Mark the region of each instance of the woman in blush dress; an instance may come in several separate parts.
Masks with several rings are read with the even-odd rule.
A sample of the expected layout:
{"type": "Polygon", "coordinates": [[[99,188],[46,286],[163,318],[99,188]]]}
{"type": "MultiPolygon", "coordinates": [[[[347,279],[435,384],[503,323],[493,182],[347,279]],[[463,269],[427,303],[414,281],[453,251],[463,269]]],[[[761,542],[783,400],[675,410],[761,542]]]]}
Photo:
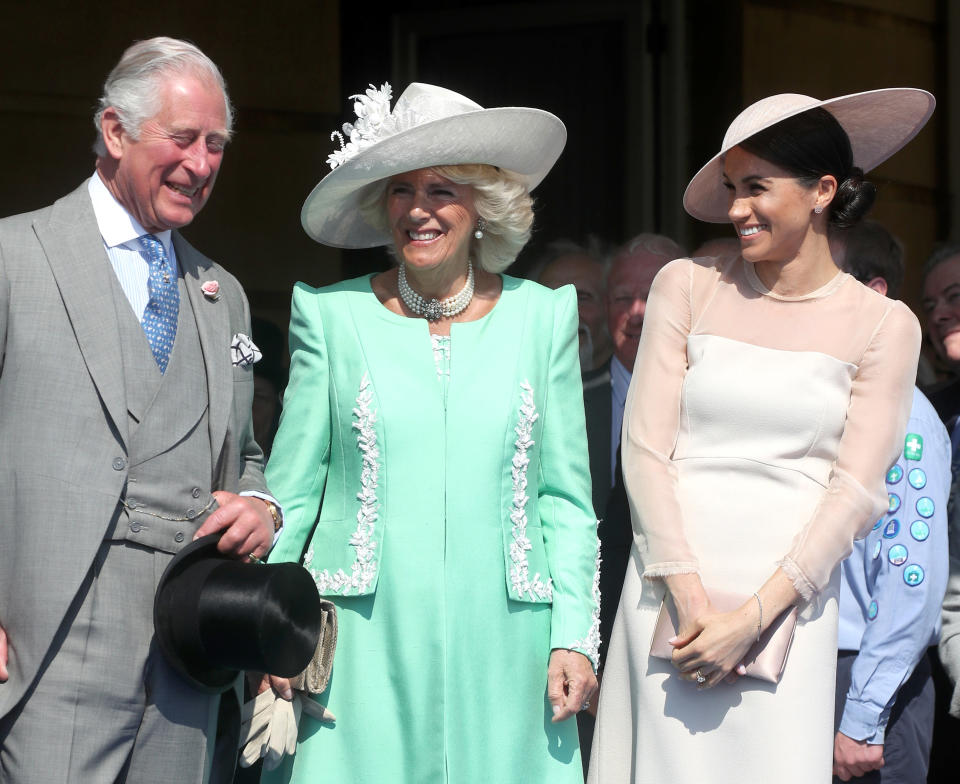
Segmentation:
{"type": "Polygon", "coordinates": [[[622,453],[636,539],[605,666],[589,779],[594,783],[827,784],[831,779],[837,620],[837,565],[888,505],[883,476],[902,448],[920,342],[918,321],[904,304],[884,298],[837,269],[830,254],[826,235],[858,221],[871,206],[875,190],[862,176],[912,139],[933,112],[934,98],[922,90],[890,88],[823,101],[795,94],[771,96],[742,111],[728,129],[721,151],[690,181],[683,200],[687,212],[703,221],[732,223],[742,250],[735,257],[679,259],[662,269],[653,285],[625,412],[622,453]],[[745,676],[744,657],[763,632],[793,605],[800,609],[793,644],[778,684],[745,676]],[[664,596],[671,598],[678,616],[671,660],[650,656],[651,639],[664,596]],[[743,596],[735,610],[721,611],[711,603],[711,592],[743,596]]]}

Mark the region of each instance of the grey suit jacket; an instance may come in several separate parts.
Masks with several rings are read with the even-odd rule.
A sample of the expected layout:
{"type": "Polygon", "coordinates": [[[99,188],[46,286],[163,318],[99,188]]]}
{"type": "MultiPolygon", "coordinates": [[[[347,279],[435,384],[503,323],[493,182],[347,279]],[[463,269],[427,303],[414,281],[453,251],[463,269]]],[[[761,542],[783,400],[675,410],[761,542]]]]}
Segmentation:
{"type": "MultiPolygon", "coordinates": [[[[119,337],[110,276],[114,274],[104,250],[85,182],[77,190],[43,210],[0,220],[0,625],[8,632],[10,681],[0,685],[0,717],[16,705],[34,678],[53,637],[92,562],[116,509],[126,478],[127,413],[119,337]]],[[[253,438],[250,414],[253,390],[252,369],[232,366],[229,347],[234,333],[250,334],[248,306],[240,284],[226,271],[196,251],[175,231],[173,240],[198,327],[209,394],[209,430],[212,457],[212,489],[265,491],[261,452],[253,438]],[[221,297],[215,302],[205,299],[199,287],[207,280],[219,281],[221,297]]]]}

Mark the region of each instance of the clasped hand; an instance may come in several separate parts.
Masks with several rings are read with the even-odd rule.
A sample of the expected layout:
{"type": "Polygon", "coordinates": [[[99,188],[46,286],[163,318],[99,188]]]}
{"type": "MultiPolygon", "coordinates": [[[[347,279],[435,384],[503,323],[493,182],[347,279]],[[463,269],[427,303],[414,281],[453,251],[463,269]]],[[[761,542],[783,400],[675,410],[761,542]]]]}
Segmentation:
{"type": "Polygon", "coordinates": [[[711,688],[724,679],[731,683],[745,673],[743,659],[756,639],[757,623],[755,617],[751,616],[749,603],[731,612],[719,613],[708,602],[706,610],[691,617],[678,608],[679,620],[678,635],[671,640],[674,650],[671,661],[685,679],[698,683],[699,688],[711,688]],[[701,682],[698,675],[706,680],[701,682]]]}

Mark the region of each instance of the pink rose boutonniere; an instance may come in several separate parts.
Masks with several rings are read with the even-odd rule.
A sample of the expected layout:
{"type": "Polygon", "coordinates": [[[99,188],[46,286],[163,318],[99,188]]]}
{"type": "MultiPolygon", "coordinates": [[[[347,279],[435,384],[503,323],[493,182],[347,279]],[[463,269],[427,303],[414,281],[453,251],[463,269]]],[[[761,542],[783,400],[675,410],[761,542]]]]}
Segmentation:
{"type": "Polygon", "coordinates": [[[215,280],[211,280],[203,283],[201,287],[203,293],[206,298],[211,301],[217,301],[220,297],[220,288],[219,283],[215,280]]]}

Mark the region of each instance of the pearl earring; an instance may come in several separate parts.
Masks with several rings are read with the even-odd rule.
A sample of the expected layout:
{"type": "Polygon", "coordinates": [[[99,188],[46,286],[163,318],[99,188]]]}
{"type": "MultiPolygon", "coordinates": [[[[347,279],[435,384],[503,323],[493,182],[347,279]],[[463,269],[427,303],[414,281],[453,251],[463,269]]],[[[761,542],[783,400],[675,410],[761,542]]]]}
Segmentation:
{"type": "Polygon", "coordinates": [[[478,240],[483,239],[484,235],[484,230],[487,224],[484,218],[478,217],[475,231],[473,236],[478,240]]]}

